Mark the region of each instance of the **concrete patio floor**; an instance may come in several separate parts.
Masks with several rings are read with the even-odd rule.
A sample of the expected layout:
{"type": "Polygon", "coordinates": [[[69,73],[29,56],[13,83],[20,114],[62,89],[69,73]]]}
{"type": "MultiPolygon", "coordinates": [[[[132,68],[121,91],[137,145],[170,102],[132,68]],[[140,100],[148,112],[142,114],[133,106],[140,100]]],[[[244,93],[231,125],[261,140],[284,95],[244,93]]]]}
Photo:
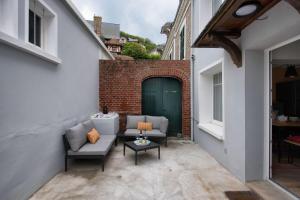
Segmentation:
{"type": "Polygon", "coordinates": [[[84,199],[93,200],[116,200],[120,199],[125,200],[147,200],[151,199],[156,200],[176,200],[189,199],[218,200],[227,199],[224,194],[224,191],[236,191],[249,190],[244,184],[234,177],[208,154],[197,145],[189,141],[175,140],[170,140],[168,148],[162,147],[161,152],[161,161],[157,157],[157,150],[155,149],[140,153],[138,166],[134,166],[134,153],[131,149],[126,149],[126,157],[123,156],[123,143],[113,148],[105,167],[105,172],[102,172],[100,161],[92,160],[80,160],[73,163],[67,173],[63,172],[56,176],[31,197],[31,200],[58,200],[65,199],[80,200],[84,199]]]}

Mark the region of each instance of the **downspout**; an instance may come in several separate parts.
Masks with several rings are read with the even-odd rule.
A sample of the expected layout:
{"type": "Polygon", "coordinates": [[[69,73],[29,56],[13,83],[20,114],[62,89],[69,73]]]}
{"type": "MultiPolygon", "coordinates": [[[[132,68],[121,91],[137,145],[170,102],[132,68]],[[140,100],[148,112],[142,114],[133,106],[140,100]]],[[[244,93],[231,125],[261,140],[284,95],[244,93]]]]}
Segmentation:
{"type": "Polygon", "coordinates": [[[191,140],[194,141],[195,141],[194,138],[194,121],[195,123],[194,116],[194,69],[195,59],[195,55],[192,55],[191,58],[192,61],[191,66],[191,78],[192,76],[191,81],[191,140]]]}

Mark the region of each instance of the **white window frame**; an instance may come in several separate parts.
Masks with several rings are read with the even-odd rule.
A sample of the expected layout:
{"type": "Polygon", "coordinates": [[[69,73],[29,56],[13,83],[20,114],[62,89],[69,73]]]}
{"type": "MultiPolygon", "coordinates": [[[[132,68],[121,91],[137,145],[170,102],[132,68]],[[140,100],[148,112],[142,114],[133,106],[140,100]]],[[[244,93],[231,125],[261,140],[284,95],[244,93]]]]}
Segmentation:
{"type": "Polygon", "coordinates": [[[181,25],[178,33],[179,39],[178,44],[179,42],[178,48],[179,46],[179,50],[178,53],[179,51],[178,57],[179,55],[178,59],[181,60],[180,56],[181,52],[181,33],[184,28],[184,49],[183,47],[184,51],[184,56],[182,60],[186,60],[186,44],[187,46],[186,42],[187,32],[186,21],[186,17],[181,25]]]}
{"type": "MultiPolygon", "coordinates": [[[[5,8],[7,9],[11,7],[11,12],[10,14],[14,16],[13,20],[15,23],[15,27],[13,32],[10,32],[10,29],[2,30],[7,28],[5,26],[0,28],[0,42],[4,43],[14,48],[25,52],[55,64],[60,64],[62,60],[57,57],[58,41],[58,30],[57,14],[42,0],[37,0],[41,5],[47,9],[47,12],[51,13],[52,17],[51,20],[47,20],[47,30],[44,36],[40,37],[44,37],[41,42],[41,46],[44,48],[41,48],[29,42],[29,0],[24,0],[20,1],[14,0],[5,0],[2,2],[6,1],[10,3],[5,4],[5,8]],[[9,4],[12,2],[17,4],[9,4]],[[46,34],[50,34],[48,38],[46,34]]],[[[41,23],[45,23],[45,21],[42,20],[41,23]]],[[[4,16],[9,16],[8,14],[4,16]]]]}
{"type": "Polygon", "coordinates": [[[225,83],[224,74],[224,58],[216,61],[210,64],[206,67],[199,71],[199,80],[198,85],[199,97],[198,96],[199,103],[199,122],[198,127],[205,132],[213,136],[219,140],[223,141],[225,138],[225,106],[224,94],[225,92],[224,87],[225,83]],[[212,76],[222,71],[222,122],[213,119],[213,114],[213,77],[212,76]]]}
{"type": "MultiPolygon", "coordinates": [[[[212,114],[212,123],[217,124],[215,125],[223,126],[223,115],[222,117],[222,121],[216,120],[214,118],[214,107],[213,105],[212,114]]],[[[216,73],[211,76],[213,76],[219,73],[222,73],[222,84],[221,82],[222,88],[222,116],[223,114],[223,110],[224,112],[223,105],[224,107],[223,100],[224,97],[223,92],[223,88],[224,90],[223,85],[223,70],[221,69],[222,71],[216,73]]],[[[214,91],[213,92],[213,104],[214,102],[214,97],[215,99],[214,92],[214,91]]],[[[214,84],[213,82],[213,86],[214,87],[214,84]]],[[[215,89],[213,88],[213,90],[215,89]]]]}
{"type": "Polygon", "coordinates": [[[26,9],[25,14],[25,19],[26,26],[25,24],[26,43],[35,47],[39,48],[44,51],[51,54],[56,56],[57,54],[57,48],[58,44],[57,31],[58,26],[57,21],[57,15],[44,0],[27,0],[28,6],[26,9]],[[31,1],[35,1],[43,7],[48,16],[42,16],[44,11],[40,10],[32,11],[41,18],[41,47],[38,46],[29,42],[29,9],[32,9],[30,3],[31,1]],[[51,24],[45,20],[47,19],[51,19],[51,24]]]}

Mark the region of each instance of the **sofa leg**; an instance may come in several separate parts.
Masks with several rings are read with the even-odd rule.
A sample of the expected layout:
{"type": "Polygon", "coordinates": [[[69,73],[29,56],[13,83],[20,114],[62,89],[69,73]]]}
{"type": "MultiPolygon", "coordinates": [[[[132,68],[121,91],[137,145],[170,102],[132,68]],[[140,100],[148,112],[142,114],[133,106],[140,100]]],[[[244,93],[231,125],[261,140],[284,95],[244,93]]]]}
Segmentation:
{"type": "Polygon", "coordinates": [[[168,147],[167,138],[166,136],[165,143],[165,147],[168,147]]]}
{"type": "Polygon", "coordinates": [[[104,172],[105,164],[105,156],[102,160],[102,172],[104,172]]]}
{"type": "Polygon", "coordinates": [[[65,159],[65,172],[67,172],[67,169],[68,159],[66,154],[65,159]]]}

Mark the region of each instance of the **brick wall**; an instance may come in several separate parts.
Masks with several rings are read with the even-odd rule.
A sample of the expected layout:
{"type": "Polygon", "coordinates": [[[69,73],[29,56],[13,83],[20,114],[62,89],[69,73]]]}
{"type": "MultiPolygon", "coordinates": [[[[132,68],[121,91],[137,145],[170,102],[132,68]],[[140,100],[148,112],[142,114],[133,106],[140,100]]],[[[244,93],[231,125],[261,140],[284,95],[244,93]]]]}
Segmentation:
{"type": "Polygon", "coordinates": [[[182,132],[185,138],[190,138],[190,124],[190,61],[148,61],[142,60],[138,61],[136,60],[132,61],[112,60],[100,60],[100,107],[108,106],[109,111],[114,111],[120,113],[120,127],[123,131],[125,127],[125,118],[127,114],[142,114],[142,83],[145,79],[153,77],[170,77],[175,78],[182,82],[182,132]]]}

